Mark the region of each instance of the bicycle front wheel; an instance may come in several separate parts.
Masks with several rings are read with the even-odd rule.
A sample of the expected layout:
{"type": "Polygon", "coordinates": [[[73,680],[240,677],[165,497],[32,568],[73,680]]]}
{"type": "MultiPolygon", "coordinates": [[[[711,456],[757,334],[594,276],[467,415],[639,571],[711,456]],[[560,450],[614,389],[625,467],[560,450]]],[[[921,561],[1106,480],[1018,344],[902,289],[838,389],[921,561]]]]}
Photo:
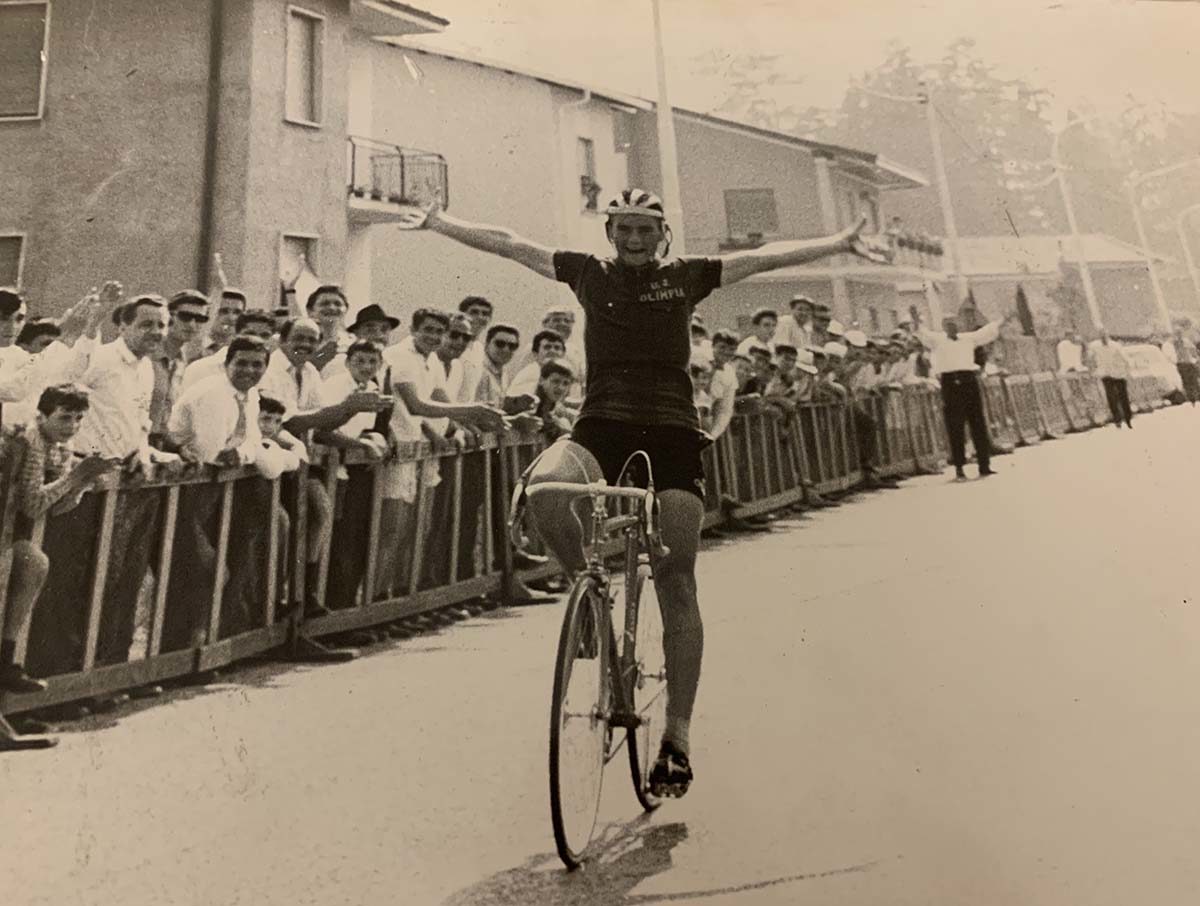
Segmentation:
{"type": "Polygon", "coordinates": [[[603,588],[594,576],[584,574],[576,579],[568,599],[560,636],[555,670],[550,727],[549,769],[552,824],[558,853],[569,869],[581,865],[597,819],[606,754],[612,695],[609,635],[603,588]]]}
{"type": "Polygon", "coordinates": [[[636,634],[634,640],[633,670],[630,679],[634,711],[639,720],[638,727],[629,735],[628,746],[633,785],[639,801],[646,811],[654,810],[662,801],[649,791],[649,777],[661,745],[666,726],[667,687],[661,612],[649,567],[643,564],[638,569],[636,582],[626,590],[625,608],[637,607],[636,634]]]}

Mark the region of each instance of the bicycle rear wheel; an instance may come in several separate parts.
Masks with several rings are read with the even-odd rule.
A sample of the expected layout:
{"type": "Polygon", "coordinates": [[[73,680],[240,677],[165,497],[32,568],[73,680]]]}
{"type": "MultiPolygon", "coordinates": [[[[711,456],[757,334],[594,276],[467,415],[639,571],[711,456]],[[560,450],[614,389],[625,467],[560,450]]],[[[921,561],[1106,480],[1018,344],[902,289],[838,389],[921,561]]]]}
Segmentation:
{"type": "Polygon", "coordinates": [[[603,589],[595,576],[584,574],[575,580],[568,599],[560,635],[555,670],[550,727],[549,768],[552,824],[558,853],[569,869],[581,865],[596,822],[600,801],[612,699],[610,631],[603,589]]]}
{"type": "Polygon", "coordinates": [[[629,678],[634,710],[640,721],[639,726],[629,735],[628,744],[632,781],[638,800],[647,812],[657,808],[661,800],[649,791],[649,777],[660,748],[666,726],[667,692],[665,658],[663,647],[661,613],[649,566],[642,564],[637,570],[637,579],[632,588],[627,588],[625,608],[637,607],[637,627],[634,642],[634,668],[629,678]]]}

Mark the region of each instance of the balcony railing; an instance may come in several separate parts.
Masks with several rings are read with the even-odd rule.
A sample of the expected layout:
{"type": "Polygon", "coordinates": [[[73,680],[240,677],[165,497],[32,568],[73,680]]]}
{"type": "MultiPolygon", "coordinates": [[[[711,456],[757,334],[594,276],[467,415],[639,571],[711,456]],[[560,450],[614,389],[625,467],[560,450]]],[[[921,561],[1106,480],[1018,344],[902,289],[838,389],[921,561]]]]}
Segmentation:
{"type": "MultiPolygon", "coordinates": [[[[883,234],[894,251],[894,266],[938,271],[942,269],[943,244],[941,239],[903,230],[890,229],[883,234]]],[[[745,236],[729,236],[718,242],[720,252],[732,252],[758,248],[770,242],[788,239],[776,234],[768,236],[758,233],[751,233],[745,236]]],[[[853,259],[848,256],[842,256],[833,260],[840,265],[851,263],[853,259]]]]}
{"type": "Polygon", "coordinates": [[[944,250],[942,240],[920,233],[916,233],[891,227],[885,233],[894,251],[894,261],[895,265],[927,269],[940,270],[944,250]]]}
{"type": "Polygon", "coordinates": [[[350,198],[408,206],[421,206],[437,200],[444,209],[449,205],[448,170],[445,158],[438,153],[402,147],[366,138],[351,136],[348,140],[349,168],[348,191],[350,198]]]}

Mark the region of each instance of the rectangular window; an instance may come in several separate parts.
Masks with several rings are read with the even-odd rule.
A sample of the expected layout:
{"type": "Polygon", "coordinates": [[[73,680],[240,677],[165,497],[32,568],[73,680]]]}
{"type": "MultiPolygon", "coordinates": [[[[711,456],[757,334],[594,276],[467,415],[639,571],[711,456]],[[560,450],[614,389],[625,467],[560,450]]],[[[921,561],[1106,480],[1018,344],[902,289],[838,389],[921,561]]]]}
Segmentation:
{"type": "Polygon", "coordinates": [[[0,4],[0,119],[36,119],[41,117],[43,109],[49,16],[49,3],[29,0],[3,0],[0,4]]]}
{"type": "Polygon", "coordinates": [[[323,70],[322,61],[324,20],[322,16],[290,6],[287,11],[285,117],[288,121],[311,125],[321,123],[323,70]]]}
{"type": "Polygon", "coordinates": [[[281,296],[281,305],[292,307],[293,313],[302,313],[308,296],[321,283],[315,275],[319,273],[317,260],[319,239],[316,235],[299,233],[285,234],[280,237],[279,273],[281,296]]]}
{"type": "Polygon", "coordinates": [[[593,139],[580,137],[577,141],[577,170],[579,174],[581,195],[583,196],[585,210],[594,211],[598,210],[598,196],[601,188],[596,180],[595,152],[593,139]]]}
{"type": "Polygon", "coordinates": [[[305,234],[283,234],[280,261],[280,278],[286,282],[293,281],[305,266],[314,273],[318,272],[316,259],[318,242],[318,237],[305,234]]]}
{"type": "Polygon", "coordinates": [[[725,191],[724,196],[729,238],[748,238],[775,235],[780,231],[775,198],[773,189],[734,189],[725,191]]]}
{"type": "Polygon", "coordinates": [[[878,201],[870,192],[862,192],[860,195],[861,204],[860,213],[865,213],[868,218],[866,230],[871,233],[876,233],[881,231],[880,211],[878,201]]]}
{"type": "Polygon", "coordinates": [[[0,286],[20,288],[23,257],[23,237],[19,235],[0,235],[0,286]]]}

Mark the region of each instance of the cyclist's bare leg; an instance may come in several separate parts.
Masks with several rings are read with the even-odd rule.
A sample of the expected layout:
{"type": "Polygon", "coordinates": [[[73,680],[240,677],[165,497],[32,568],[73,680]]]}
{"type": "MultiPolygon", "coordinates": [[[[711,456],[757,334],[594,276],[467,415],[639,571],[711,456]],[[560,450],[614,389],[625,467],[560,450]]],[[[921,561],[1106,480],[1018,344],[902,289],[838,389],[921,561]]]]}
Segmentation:
{"type": "Polygon", "coordinates": [[[662,613],[664,654],[666,663],[668,692],[666,737],[686,754],[689,750],[687,734],[699,681],[703,647],[703,627],[698,605],[695,565],[704,510],[702,501],[694,494],[681,490],[664,490],[658,496],[661,506],[660,525],[663,542],[671,552],[654,566],[654,582],[662,613]]]}
{"type": "MultiPolygon", "coordinates": [[[[585,565],[583,551],[585,527],[590,529],[591,503],[586,499],[576,498],[574,504],[569,496],[550,493],[530,500],[528,505],[531,525],[562,566],[571,574],[581,571],[585,565]]],[[[535,465],[529,480],[531,486],[544,481],[593,482],[603,479],[601,467],[593,454],[580,445],[569,440],[561,439],[548,448],[535,465]]]]}

